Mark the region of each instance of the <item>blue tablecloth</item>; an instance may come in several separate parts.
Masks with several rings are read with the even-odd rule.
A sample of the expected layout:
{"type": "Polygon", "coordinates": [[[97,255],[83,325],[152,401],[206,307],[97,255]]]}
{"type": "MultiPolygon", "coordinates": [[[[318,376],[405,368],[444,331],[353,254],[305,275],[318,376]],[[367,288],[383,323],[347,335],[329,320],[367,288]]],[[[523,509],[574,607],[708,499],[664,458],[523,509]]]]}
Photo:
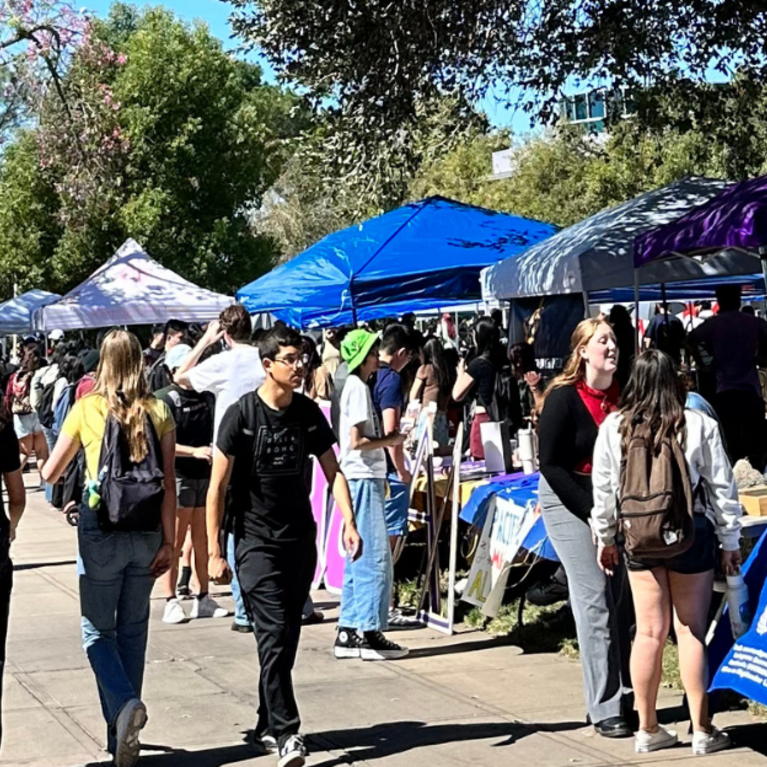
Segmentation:
{"type": "MultiPolygon", "coordinates": [[[[520,506],[525,507],[531,502],[537,503],[538,495],[539,474],[526,475],[520,474],[505,475],[495,478],[488,483],[475,489],[469,500],[461,510],[460,519],[481,528],[484,524],[491,500],[495,497],[508,499],[520,506]]],[[[535,552],[539,557],[555,561],[559,560],[548,538],[542,516],[536,520],[522,545],[526,550],[535,552]]]]}

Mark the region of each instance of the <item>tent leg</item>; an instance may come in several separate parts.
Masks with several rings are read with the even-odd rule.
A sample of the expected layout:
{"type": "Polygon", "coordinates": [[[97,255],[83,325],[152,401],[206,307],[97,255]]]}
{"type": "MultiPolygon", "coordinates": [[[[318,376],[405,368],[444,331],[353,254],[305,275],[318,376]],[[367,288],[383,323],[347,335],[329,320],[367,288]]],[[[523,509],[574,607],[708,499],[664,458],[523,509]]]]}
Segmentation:
{"type": "Polygon", "coordinates": [[[639,325],[640,319],[639,315],[640,311],[640,297],[639,274],[636,268],[634,270],[634,322],[636,334],[636,350],[638,354],[641,353],[641,343],[639,335],[640,326],[639,325]]]}
{"type": "Polygon", "coordinates": [[[765,289],[767,295],[767,256],[761,254],[760,261],[762,269],[762,273],[764,277],[765,281],[765,289]]]}

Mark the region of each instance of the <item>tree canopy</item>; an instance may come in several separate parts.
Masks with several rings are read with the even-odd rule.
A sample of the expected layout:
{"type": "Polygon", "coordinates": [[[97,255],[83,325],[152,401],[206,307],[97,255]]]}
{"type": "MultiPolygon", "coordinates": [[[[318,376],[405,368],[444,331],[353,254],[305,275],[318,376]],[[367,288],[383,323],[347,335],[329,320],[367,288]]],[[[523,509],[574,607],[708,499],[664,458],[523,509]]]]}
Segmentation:
{"type": "Polygon", "coordinates": [[[21,133],[3,156],[0,178],[0,262],[5,294],[13,280],[23,287],[42,284],[62,291],[73,287],[109,256],[129,235],[142,243],[153,257],[190,279],[211,288],[229,292],[271,267],[275,251],[270,240],[252,234],[247,216],[280,173],[294,137],[308,122],[297,98],[262,82],[260,68],[229,56],[204,25],[186,25],[161,8],[138,11],[129,6],[114,5],[108,20],[92,22],[61,83],[67,99],[45,98],[37,126],[21,133]],[[18,252],[29,254],[22,262],[18,252]]]}
{"type": "Polygon", "coordinates": [[[658,85],[681,75],[701,81],[712,68],[729,77],[739,68],[763,76],[766,66],[767,6],[745,0],[603,0],[401,0],[397,2],[326,0],[231,0],[234,28],[243,39],[262,48],[284,76],[305,86],[318,98],[332,97],[346,109],[384,119],[393,126],[413,115],[418,102],[446,92],[457,94],[474,103],[491,88],[495,94],[506,92],[509,100],[519,87],[526,92],[525,109],[541,109],[545,117],[566,83],[591,80],[614,87],[658,85]]]}

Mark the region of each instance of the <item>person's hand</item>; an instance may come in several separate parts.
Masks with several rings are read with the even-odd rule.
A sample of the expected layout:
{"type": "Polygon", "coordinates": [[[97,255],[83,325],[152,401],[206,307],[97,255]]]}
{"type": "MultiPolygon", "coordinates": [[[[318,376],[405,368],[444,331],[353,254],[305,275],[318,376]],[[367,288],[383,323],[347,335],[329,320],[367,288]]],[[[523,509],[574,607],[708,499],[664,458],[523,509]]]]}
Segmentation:
{"type": "Polygon", "coordinates": [[[721,553],[721,559],[722,567],[726,575],[736,575],[742,563],[742,557],[740,549],[732,551],[723,550],[721,553]]]}
{"type": "Polygon", "coordinates": [[[219,320],[213,320],[208,324],[203,338],[209,346],[223,338],[224,332],[221,328],[219,320]]]}
{"type": "Polygon", "coordinates": [[[530,371],[525,373],[523,377],[525,381],[528,385],[531,390],[537,389],[540,384],[542,378],[540,373],[534,371],[530,371]]]}
{"type": "Polygon", "coordinates": [[[357,560],[362,555],[363,547],[363,543],[355,524],[345,524],[343,534],[343,538],[344,548],[352,562],[357,560]]]}
{"type": "Polygon", "coordinates": [[[616,569],[620,562],[617,546],[613,545],[609,546],[604,546],[600,543],[598,547],[597,559],[599,567],[606,575],[610,576],[614,575],[616,569]]]}
{"type": "Polygon", "coordinates": [[[232,575],[231,570],[226,560],[218,554],[211,554],[208,559],[208,570],[211,581],[217,585],[227,585],[231,583],[232,575]]]}
{"type": "Polygon", "coordinates": [[[152,577],[157,578],[161,576],[168,571],[171,567],[174,552],[172,543],[164,542],[161,546],[150,566],[150,570],[152,577]]]}
{"type": "Polygon", "coordinates": [[[396,446],[401,445],[405,442],[406,435],[401,433],[398,429],[395,429],[387,435],[386,434],[387,446],[392,447],[396,446]]]}
{"type": "Polygon", "coordinates": [[[204,446],[198,447],[193,449],[192,456],[198,459],[207,461],[208,463],[212,463],[213,452],[211,446],[204,446]]]}
{"type": "Polygon", "coordinates": [[[403,483],[409,485],[412,483],[413,478],[411,473],[408,469],[404,469],[400,472],[399,470],[397,473],[398,479],[403,483]]]}
{"type": "Polygon", "coordinates": [[[12,543],[14,542],[16,538],[16,534],[17,524],[13,522],[10,523],[9,536],[9,542],[12,543]]]}

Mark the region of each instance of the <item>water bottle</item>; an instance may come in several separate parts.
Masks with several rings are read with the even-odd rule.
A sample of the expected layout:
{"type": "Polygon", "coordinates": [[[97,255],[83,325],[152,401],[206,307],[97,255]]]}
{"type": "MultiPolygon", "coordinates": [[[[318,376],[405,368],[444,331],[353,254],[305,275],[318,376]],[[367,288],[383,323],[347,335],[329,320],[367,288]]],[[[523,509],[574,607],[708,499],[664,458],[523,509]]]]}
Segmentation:
{"type": "Polygon", "coordinates": [[[726,598],[733,637],[736,641],[747,632],[750,626],[752,617],[750,611],[748,589],[739,571],[736,575],[727,575],[727,583],[726,598]]]}

